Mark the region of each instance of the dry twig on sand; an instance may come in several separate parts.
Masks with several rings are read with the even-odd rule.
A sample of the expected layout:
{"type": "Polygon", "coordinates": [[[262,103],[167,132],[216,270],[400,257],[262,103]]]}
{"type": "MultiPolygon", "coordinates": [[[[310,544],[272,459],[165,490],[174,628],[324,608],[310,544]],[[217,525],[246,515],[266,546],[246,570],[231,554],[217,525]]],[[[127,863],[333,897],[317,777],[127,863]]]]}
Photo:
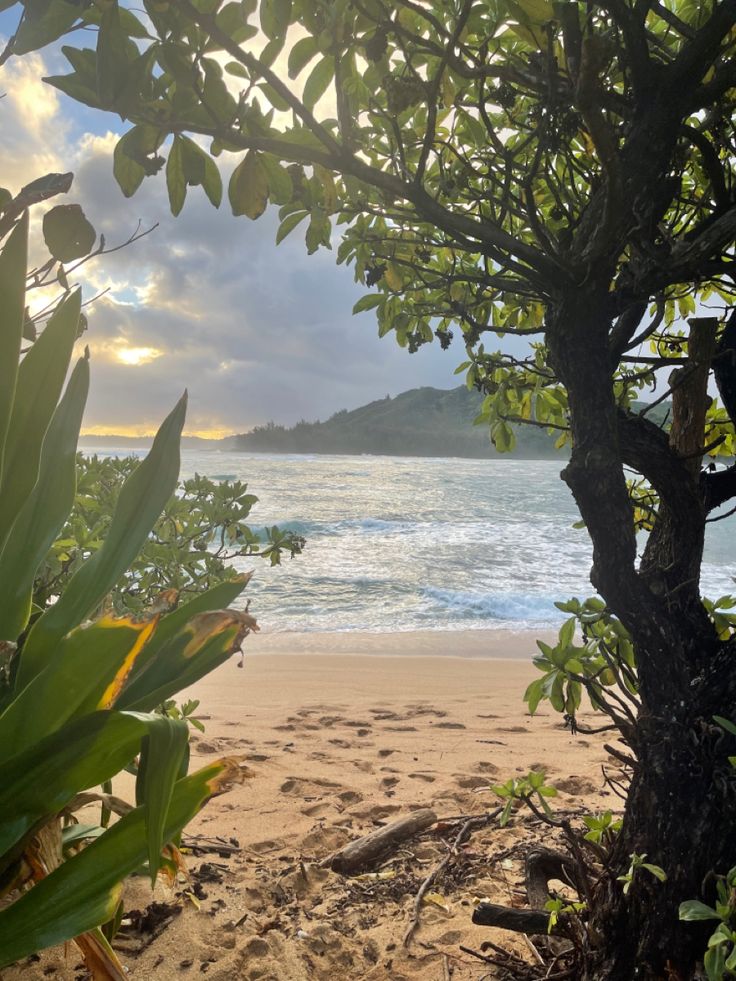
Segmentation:
{"type": "Polygon", "coordinates": [[[463,823],[447,854],[431,871],[422,883],[418,891],[415,901],[413,917],[405,933],[403,941],[404,946],[408,947],[420,923],[422,902],[430,886],[440,873],[445,869],[456,854],[459,847],[469,836],[472,830],[486,826],[500,814],[503,809],[499,807],[495,811],[485,814],[460,819],[463,823]]]}

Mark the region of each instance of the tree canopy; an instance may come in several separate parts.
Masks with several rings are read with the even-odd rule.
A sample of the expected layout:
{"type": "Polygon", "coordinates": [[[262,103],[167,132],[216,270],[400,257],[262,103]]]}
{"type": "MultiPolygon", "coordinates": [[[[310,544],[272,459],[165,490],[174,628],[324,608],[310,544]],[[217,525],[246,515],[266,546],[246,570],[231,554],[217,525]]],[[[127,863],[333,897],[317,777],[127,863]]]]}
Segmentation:
{"type": "Polygon", "coordinates": [[[735,224],[733,107],[736,96],[736,0],[607,0],[601,4],[539,0],[255,0],[146,0],[144,16],[112,0],[90,4],[28,2],[0,62],[57,39],[80,24],[98,28],[95,48],[64,46],[72,71],[48,81],[89,106],[115,111],[131,124],[116,147],[113,170],[125,195],[164,170],[172,211],[180,212],[190,188],[200,186],[216,207],[223,197],[223,173],[233,215],[258,218],[270,203],[280,209],[279,239],[302,228],[310,253],[338,242],[337,256],[369,290],[355,309],[375,309],[381,335],[391,333],[410,350],[433,340],[463,345],[466,380],[485,394],[483,413],[498,449],[510,449],[516,420],[549,427],[572,447],[564,473],[594,544],[593,580],[604,606],[570,609],[582,624],[606,622],[584,634],[603,660],[585,680],[570,627],[548,662],[599,700],[606,687],[627,705],[610,713],[626,745],[632,776],[622,829],[587,892],[591,928],[581,949],[580,975],[598,980],[689,976],[708,936],[677,921],[678,906],[707,892],[708,876],[736,865],[731,819],[736,787],[726,748],[736,700],[733,624],[700,598],[699,577],[706,522],[736,494],[736,466],[712,469],[707,457],[733,457],[736,413],[736,314],[732,314],[735,224]],[[671,369],[660,397],[672,399],[671,419],[659,426],[635,399],[671,369]],[[528,339],[528,355],[494,350],[498,334],[528,339]],[[664,876],[633,876],[647,854],[664,876]],[[639,556],[637,530],[650,532],[639,556]]]}

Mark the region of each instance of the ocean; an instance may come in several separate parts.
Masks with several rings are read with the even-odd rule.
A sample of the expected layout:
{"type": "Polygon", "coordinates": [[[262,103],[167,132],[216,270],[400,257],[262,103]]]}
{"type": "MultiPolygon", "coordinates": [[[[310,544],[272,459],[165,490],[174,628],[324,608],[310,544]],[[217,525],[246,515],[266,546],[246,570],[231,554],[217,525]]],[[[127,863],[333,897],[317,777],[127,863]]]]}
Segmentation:
{"type": "MultiPolygon", "coordinates": [[[[564,461],[481,460],[426,458],[249,454],[183,450],[181,477],[199,472],[212,478],[244,480],[259,500],[251,512],[250,526],[257,530],[274,524],[306,536],[303,554],[272,569],[265,560],[238,560],[238,568],[256,570],[245,596],[264,631],[390,631],[552,627],[564,618],[553,602],[593,594],[588,578],[592,554],[586,531],[572,527],[578,517],[570,492],[558,476],[564,461]]],[[[703,593],[713,599],[736,590],[736,517],[710,525],[701,585],[703,593]]],[[[110,448],[93,451],[126,456],[132,451],[110,448]]]]}

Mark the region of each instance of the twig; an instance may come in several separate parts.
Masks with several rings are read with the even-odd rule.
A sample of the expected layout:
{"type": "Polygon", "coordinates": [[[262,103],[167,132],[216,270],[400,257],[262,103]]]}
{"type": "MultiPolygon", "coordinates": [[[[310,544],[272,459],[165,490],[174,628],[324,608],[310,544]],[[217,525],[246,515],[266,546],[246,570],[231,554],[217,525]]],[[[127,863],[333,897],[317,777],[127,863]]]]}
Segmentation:
{"type": "Polygon", "coordinates": [[[544,967],[545,962],[538,950],[531,940],[527,934],[522,934],[523,937],[532,954],[540,965],[544,967]]]}
{"type": "Polygon", "coordinates": [[[420,886],[415,901],[413,917],[405,933],[403,940],[404,947],[408,947],[420,923],[422,902],[431,884],[450,862],[456,853],[460,845],[466,840],[474,826],[483,827],[501,813],[503,809],[499,807],[494,811],[487,814],[468,818],[462,825],[452,845],[443,859],[430,872],[420,886]]]}
{"type": "Polygon", "coordinates": [[[497,964],[497,959],[488,957],[469,948],[459,944],[459,949],[463,952],[477,959],[489,964],[497,964]]]}

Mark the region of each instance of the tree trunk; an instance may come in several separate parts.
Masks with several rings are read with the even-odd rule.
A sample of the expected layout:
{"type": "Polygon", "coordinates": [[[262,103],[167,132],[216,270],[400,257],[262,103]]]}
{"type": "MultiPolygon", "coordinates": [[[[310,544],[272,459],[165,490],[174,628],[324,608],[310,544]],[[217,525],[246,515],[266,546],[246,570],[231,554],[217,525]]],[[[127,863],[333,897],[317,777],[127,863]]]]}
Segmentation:
{"type": "Polygon", "coordinates": [[[593,286],[564,299],[551,315],[548,342],[553,363],[568,392],[573,440],[572,459],[561,476],[569,484],[592,539],[594,558],[591,581],[631,634],[637,656],[641,713],[630,742],[638,761],[610,866],[596,887],[591,917],[591,945],[581,977],[587,981],[691,981],[714,924],[679,922],[678,905],[691,898],[713,903],[713,874],[723,874],[736,864],[736,836],[733,832],[736,779],[727,755],[736,753],[736,741],[713,722],[714,714],[733,718],[736,705],[736,644],[720,642],[699,598],[698,584],[706,510],[698,465],[641,421],[626,422],[616,405],[608,343],[611,320],[606,313],[607,295],[593,286]],[[635,533],[622,463],[632,455],[661,497],[660,520],[651,536],[641,567],[637,568],[635,533]],[[635,871],[627,895],[618,877],[627,875],[634,854],[665,871],[664,883],[642,867],[635,871]],[[642,444],[627,445],[633,436],[642,444]]]}
{"type": "MultiPolygon", "coordinates": [[[[626,804],[624,822],[613,856],[614,874],[601,883],[590,925],[598,942],[584,976],[585,981],[659,981],[689,981],[694,975],[696,961],[702,961],[707,939],[716,923],[682,923],[678,918],[678,906],[687,899],[699,899],[712,905],[715,899],[713,873],[723,874],[736,864],[736,835],[732,832],[736,799],[736,772],[727,759],[734,751],[734,740],[712,721],[714,714],[731,716],[734,710],[735,671],[725,664],[721,690],[714,699],[714,686],[704,682],[693,689],[692,695],[660,715],[648,714],[639,719],[639,761],[626,804]],[[645,869],[637,869],[627,896],[614,876],[627,873],[633,853],[664,869],[668,879],[662,883],[645,869]]],[[[732,660],[736,652],[729,650],[727,657],[732,660]]]]}

